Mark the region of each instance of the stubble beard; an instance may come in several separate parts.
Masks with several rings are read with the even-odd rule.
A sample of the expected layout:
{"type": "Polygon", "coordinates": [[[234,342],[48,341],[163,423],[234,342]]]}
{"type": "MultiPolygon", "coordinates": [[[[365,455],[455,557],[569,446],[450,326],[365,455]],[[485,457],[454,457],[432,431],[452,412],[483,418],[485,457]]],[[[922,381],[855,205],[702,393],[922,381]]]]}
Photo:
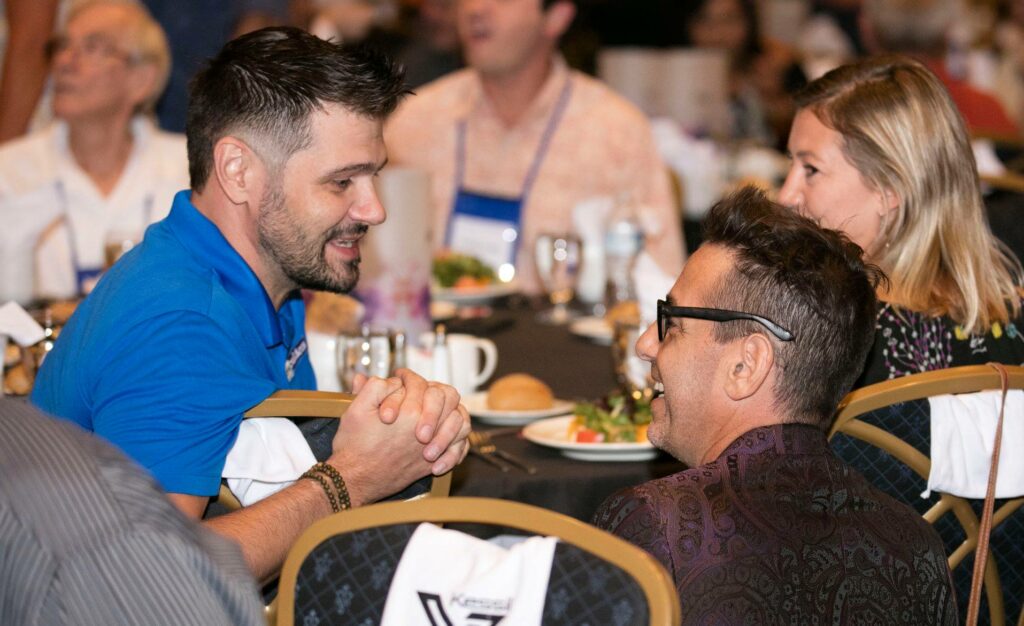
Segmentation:
{"type": "Polygon", "coordinates": [[[265,250],[287,278],[300,288],[344,294],[350,292],[358,282],[360,258],[343,262],[340,267],[334,267],[326,260],[326,248],[333,239],[344,236],[361,235],[367,231],[366,224],[357,224],[347,228],[335,227],[318,237],[303,231],[301,222],[293,217],[288,209],[286,199],[280,185],[274,184],[260,206],[257,221],[257,233],[260,245],[265,250]]]}

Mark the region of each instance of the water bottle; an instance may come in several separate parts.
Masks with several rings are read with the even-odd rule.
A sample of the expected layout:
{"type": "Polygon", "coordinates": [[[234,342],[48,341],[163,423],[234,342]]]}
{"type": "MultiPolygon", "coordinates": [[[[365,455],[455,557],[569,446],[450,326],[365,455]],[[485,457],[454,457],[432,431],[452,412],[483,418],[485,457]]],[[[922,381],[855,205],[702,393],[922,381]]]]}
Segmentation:
{"type": "Polygon", "coordinates": [[[637,218],[636,212],[631,202],[626,197],[621,199],[610,218],[605,238],[606,291],[605,303],[609,311],[617,304],[637,299],[632,277],[633,268],[637,256],[642,249],[644,237],[637,218]]]}

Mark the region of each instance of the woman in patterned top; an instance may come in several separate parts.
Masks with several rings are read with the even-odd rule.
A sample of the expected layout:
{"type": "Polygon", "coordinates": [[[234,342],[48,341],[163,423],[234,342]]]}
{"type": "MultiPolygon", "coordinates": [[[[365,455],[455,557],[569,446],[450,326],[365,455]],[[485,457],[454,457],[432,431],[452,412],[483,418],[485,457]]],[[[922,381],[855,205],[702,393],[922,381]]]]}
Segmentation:
{"type": "Polygon", "coordinates": [[[903,57],[882,57],[840,67],[808,85],[796,96],[797,112],[788,142],[793,164],[780,194],[780,201],[818,219],[823,226],[843,230],[865,250],[868,259],[882,268],[891,281],[878,319],[876,341],[860,384],[866,384],[928,370],[995,361],[1016,365],[1024,362],[1020,299],[1021,263],[993,235],[986,220],[975,162],[963,120],[939,80],[920,63],[903,57]]]}
{"type": "MultiPolygon", "coordinates": [[[[996,361],[1008,364],[1024,363],[1024,323],[1021,319],[1022,264],[993,236],[985,216],[976,166],[964,122],[939,80],[919,62],[899,57],[881,57],[840,67],[808,85],[796,97],[797,112],[788,141],[793,163],[779,201],[819,220],[822,225],[845,231],[888,276],[891,284],[880,295],[883,305],[877,318],[875,341],[858,386],[930,370],[996,361]]],[[[839,433],[830,441],[835,453],[889,494],[923,512],[938,500],[938,492],[924,500],[925,481],[888,455],[851,437],[839,433]]],[[[1024,510],[992,532],[992,556],[1003,573],[1006,616],[1018,615],[1024,602],[1024,576],[1014,564],[1024,562],[1024,510]]],[[[925,402],[897,404],[861,417],[865,420],[899,437],[926,455],[930,453],[929,404],[925,402]]],[[[962,541],[962,533],[948,515],[937,521],[936,528],[950,552],[962,541]]],[[[959,606],[966,606],[970,587],[970,567],[961,566],[953,573],[959,606]]]]}

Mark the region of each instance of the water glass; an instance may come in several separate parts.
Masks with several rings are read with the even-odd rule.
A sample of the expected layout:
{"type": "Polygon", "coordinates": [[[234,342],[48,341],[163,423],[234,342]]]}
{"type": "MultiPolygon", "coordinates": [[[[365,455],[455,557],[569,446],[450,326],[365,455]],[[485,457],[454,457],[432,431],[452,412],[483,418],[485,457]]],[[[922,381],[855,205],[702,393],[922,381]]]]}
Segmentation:
{"type": "Polygon", "coordinates": [[[359,336],[338,335],[336,347],[338,378],[342,392],[352,392],[354,378],[358,374],[387,378],[393,371],[392,335],[386,331],[371,332],[366,328],[359,336]]]}
{"type": "Polygon", "coordinates": [[[539,277],[552,305],[551,309],[542,312],[538,317],[540,321],[553,324],[564,324],[571,320],[574,316],[568,307],[574,296],[577,277],[579,273],[582,247],[580,239],[575,235],[566,233],[558,234],[545,233],[538,236],[535,245],[535,263],[539,277]]]}

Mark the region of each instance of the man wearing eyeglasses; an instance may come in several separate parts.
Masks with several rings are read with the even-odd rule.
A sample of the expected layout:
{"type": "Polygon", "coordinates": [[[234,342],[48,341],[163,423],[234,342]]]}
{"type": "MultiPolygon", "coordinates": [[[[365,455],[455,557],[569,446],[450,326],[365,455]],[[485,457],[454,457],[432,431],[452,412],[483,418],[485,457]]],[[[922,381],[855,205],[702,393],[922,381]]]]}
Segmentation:
{"type": "Polygon", "coordinates": [[[74,297],[88,292],[106,265],[105,244],[139,241],[146,226],[164,217],[176,191],[188,185],[187,158],[184,136],[159,131],[148,115],[166,83],[170,65],[169,48],[161,28],[138,3],[112,0],[96,0],[75,5],[64,30],[49,43],[55,124],[0,149],[0,301],[74,297]]]}
{"type": "Polygon", "coordinates": [[[825,438],[837,405],[859,375],[872,340],[877,310],[876,289],[885,277],[862,261],[862,250],[836,231],[828,231],[747,189],[717,204],[706,219],[704,244],[691,258],[664,302],[659,302],[657,321],[638,339],[637,354],[652,364],[652,377],[663,386],[663,394],[652,402],[651,442],[688,465],[689,470],[616,493],[597,512],[594,523],[646,549],[669,570],[677,585],[685,623],[876,623],[955,624],[958,619],[942,543],[933,529],[913,510],[882,493],[832,453],[825,438]]]}

